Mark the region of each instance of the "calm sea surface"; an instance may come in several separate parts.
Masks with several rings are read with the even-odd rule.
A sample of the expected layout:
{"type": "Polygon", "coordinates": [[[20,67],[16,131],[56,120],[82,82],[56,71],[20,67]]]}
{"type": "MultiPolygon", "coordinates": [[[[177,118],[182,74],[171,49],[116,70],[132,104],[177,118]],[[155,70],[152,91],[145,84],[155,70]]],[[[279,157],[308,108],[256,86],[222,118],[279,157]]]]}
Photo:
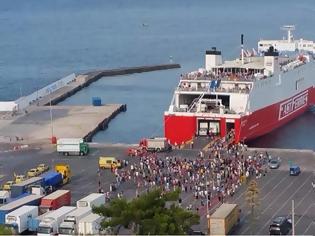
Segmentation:
{"type": "MultiPolygon", "coordinates": [[[[180,74],[203,66],[205,50],[215,46],[221,49],[225,58],[238,57],[240,49],[239,40],[241,32],[245,35],[245,47],[249,49],[256,47],[257,41],[262,38],[281,38],[285,34],[278,29],[285,24],[297,24],[295,35],[307,39],[315,39],[314,25],[315,21],[315,4],[313,0],[305,1],[267,0],[262,2],[250,0],[234,1],[230,0],[210,1],[161,0],[157,1],[137,0],[53,0],[1,0],[0,7],[0,100],[10,100],[29,93],[73,72],[80,72],[100,68],[114,68],[124,66],[129,66],[168,63],[170,59],[182,65],[182,69],[114,77],[102,79],[63,102],[63,104],[91,104],[91,97],[100,96],[104,103],[126,103],[128,110],[111,122],[107,131],[98,133],[95,137],[95,141],[104,142],[114,142],[135,143],[142,137],[163,134],[163,112],[167,109],[180,74]]],[[[294,148],[315,148],[314,134],[315,136],[314,114],[308,113],[288,125],[250,143],[255,146],[289,147],[294,148]]]]}

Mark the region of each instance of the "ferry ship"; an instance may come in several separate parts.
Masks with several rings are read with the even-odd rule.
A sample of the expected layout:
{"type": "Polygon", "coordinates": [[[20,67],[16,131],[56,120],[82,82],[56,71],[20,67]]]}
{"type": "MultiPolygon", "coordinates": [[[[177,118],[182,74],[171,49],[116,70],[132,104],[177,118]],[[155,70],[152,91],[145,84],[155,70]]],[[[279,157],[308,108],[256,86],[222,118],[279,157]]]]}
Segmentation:
{"type": "Polygon", "coordinates": [[[315,68],[314,59],[315,45],[313,41],[301,39],[295,40],[292,33],[294,26],[290,25],[281,28],[287,31],[287,37],[280,40],[259,40],[258,49],[249,51],[243,48],[243,35],[241,35],[241,57],[228,61],[223,61],[221,52],[214,47],[205,53],[205,68],[182,75],[173,96],[169,109],[164,114],[164,128],[165,136],[172,145],[179,145],[191,140],[196,136],[218,135],[224,137],[230,130],[234,130],[235,142],[245,142],[263,135],[283,125],[302,114],[311,106],[315,104],[315,68]]]}

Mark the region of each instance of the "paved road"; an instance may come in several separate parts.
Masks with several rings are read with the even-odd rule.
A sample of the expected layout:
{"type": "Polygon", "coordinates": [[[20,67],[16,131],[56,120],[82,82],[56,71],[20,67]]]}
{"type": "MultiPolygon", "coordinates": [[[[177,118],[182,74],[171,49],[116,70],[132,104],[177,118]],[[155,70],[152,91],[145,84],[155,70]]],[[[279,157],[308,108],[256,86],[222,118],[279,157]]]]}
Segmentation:
{"type": "MultiPolygon", "coordinates": [[[[273,155],[281,156],[282,163],[279,169],[270,171],[266,176],[257,180],[260,188],[260,207],[258,213],[258,217],[254,225],[250,220],[247,207],[244,198],[246,186],[241,186],[236,195],[226,201],[240,204],[242,211],[242,218],[239,226],[234,233],[237,234],[268,234],[269,225],[272,218],[279,215],[286,215],[290,214],[291,209],[291,200],[295,199],[296,223],[296,234],[313,234],[315,231],[315,192],[311,187],[311,181],[315,167],[315,161],[314,154],[310,152],[299,152],[283,151],[281,152],[269,152],[273,155]],[[288,161],[299,164],[302,170],[302,175],[295,177],[288,175],[288,161]]],[[[126,148],[118,146],[107,146],[109,147],[92,148],[90,155],[86,157],[66,157],[59,155],[52,149],[36,149],[19,152],[0,153],[0,180],[1,184],[7,180],[12,179],[13,173],[20,174],[24,173],[29,169],[41,163],[51,166],[59,162],[64,162],[70,164],[73,174],[71,182],[62,188],[71,190],[73,203],[87,194],[98,191],[98,184],[99,178],[97,173],[99,156],[115,156],[121,159],[127,159],[130,163],[137,162],[137,158],[131,158],[126,156],[126,148]]],[[[102,188],[107,192],[109,189],[109,184],[115,180],[114,175],[108,170],[102,170],[100,179],[102,188]]],[[[160,154],[161,157],[168,155],[181,157],[194,158],[198,152],[197,150],[189,150],[181,151],[177,150],[167,154],[160,154]]],[[[125,183],[120,186],[119,191],[124,190],[124,195],[128,198],[135,197],[136,194],[134,185],[130,183],[125,183]]],[[[182,193],[183,206],[201,204],[193,198],[192,194],[182,193]]],[[[201,224],[195,228],[206,232],[206,207],[199,209],[201,217],[201,224]]],[[[211,208],[219,206],[218,202],[214,201],[211,208]]]]}

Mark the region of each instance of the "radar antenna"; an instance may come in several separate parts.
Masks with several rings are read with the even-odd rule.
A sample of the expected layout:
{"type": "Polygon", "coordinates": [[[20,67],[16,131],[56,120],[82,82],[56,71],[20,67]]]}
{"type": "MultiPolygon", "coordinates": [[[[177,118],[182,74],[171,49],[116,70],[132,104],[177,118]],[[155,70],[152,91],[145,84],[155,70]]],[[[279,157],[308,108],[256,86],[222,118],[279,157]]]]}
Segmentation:
{"type": "Polygon", "coordinates": [[[293,36],[292,31],[296,30],[295,29],[295,25],[285,25],[281,27],[281,30],[287,31],[288,39],[287,37],[288,43],[291,43],[293,40],[293,36]]]}

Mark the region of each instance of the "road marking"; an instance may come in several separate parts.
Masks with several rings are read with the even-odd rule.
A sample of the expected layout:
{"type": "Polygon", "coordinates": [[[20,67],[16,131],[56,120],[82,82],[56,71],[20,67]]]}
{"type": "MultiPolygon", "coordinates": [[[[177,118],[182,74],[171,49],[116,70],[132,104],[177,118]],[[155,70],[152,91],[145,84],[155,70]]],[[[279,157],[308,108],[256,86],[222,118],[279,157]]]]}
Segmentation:
{"type": "MultiPolygon", "coordinates": [[[[275,216],[276,215],[277,215],[280,210],[286,205],[289,200],[292,200],[289,198],[283,203],[285,204],[282,204],[281,208],[277,208],[279,209],[275,212],[271,218],[272,220],[275,216]]],[[[303,183],[298,189],[296,189],[294,193],[290,195],[293,196],[305,185],[305,182],[306,184],[311,176],[312,178],[312,175],[310,175],[303,183]]],[[[267,226],[269,222],[266,222],[260,229],[257,233],[259,233],[267,226]]],[[[278,195],[278,196],[282,195],[285,191],[283,191],[282,194],[278,195]]],[[[292,181],[291,185],[293,183],[292,181]]]]}
{"type": "Polygon", "coordinates": [[[311,209],[314,205],[315,207],[315,203],[314,203],[310,205],[303,213],[299,219],[295,222],[295,226],[299,223],[297,222],[301,222],[300,221],[305,215],[305,213],[306,215],[310,208],[311,209]]]}
{"type": "Polygon", "coordinates": [[[306,229],[303,234],[304,235],[306,235],[306,233],[314,223],[314,221],[312,221],[306,229]]]}
{"type": "MultiPolygon", "coordinates": [[[[276,189],[278,186],[280,184],[289,177],[287,176],[288,177],[284,178],[279,182],[278,183],[278,184],[273,187],[261,200],[264,200],[268,195],[272,193],[272,191],[276,189]]],[[[293,183],[292,181],[291,185],[293,183]]]]}
{"type": "MultiPolygon", "coordinates": [[[[259,189],[262,190],[269,184],[270,180],[271,182],[274,178],[275,177],[279,177],[277,176],[281,174],[281,172],[279,172],[278,175],[275,175],[270,178],[267,182],[262,182],[261,185],[264,185],[259,189]]],[[[238,196],[237,198],[233,199],[233,202],[237,201],[238,199],[246,193],[246,188],[245,191],[238,196]]],[[[242,203],[240,204],[241,206],[244,202],[243,200],[242,203]]],[[[245,184],[243,185],[247,186],[249,185],[245,184]]]]}
{"type": "MultiPolygon", "coordinates": [[[[294,183],[294,181],[293,181],[288,185],[286,186],[281,193],[282,194],[277,195],[276,197],[271,200],[271,202],[267,205],[269,206],[265,208],[261,213],[261,214],[265,214],[263,213],[267,211],[265,210],[268,210],[272,205],[273,204],[278,201],[276,200],[285,193],[286,193],[286,191],[290,189],[290,188],[294,183]]],[[[258,218],[260,218],[259,216],[258,218]]]]}

